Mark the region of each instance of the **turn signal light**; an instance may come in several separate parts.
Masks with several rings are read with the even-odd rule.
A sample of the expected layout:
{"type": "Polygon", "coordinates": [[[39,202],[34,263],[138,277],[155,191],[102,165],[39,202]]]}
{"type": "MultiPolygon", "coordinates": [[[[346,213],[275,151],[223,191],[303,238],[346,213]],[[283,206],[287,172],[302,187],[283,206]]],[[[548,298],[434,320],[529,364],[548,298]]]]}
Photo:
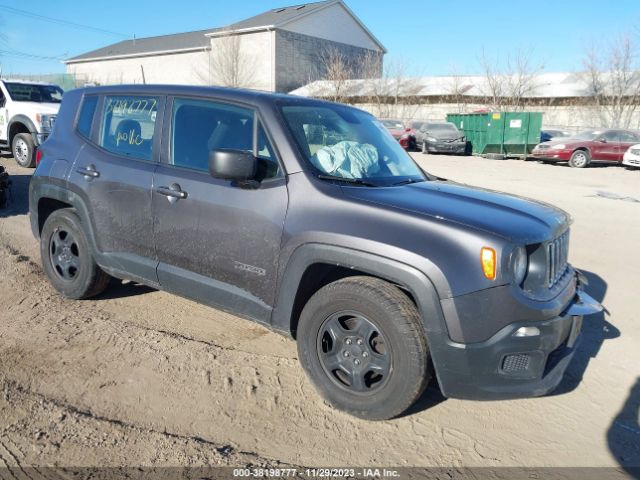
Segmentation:
{"type": "Polygon", "coordinates": [[[487,247],[483,247],[481,250],[481,265],[483,273],[487,279],[491,280],[495,280],[496,276],[497,266],[497,261],[496,252],[493,248],[487,247]]]}

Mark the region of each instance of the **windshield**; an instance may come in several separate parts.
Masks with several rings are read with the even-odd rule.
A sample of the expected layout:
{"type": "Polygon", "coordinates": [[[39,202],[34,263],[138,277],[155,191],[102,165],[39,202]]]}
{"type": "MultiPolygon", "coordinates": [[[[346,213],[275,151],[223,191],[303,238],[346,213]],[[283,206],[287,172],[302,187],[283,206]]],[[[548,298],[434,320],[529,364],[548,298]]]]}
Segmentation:
{"type": "Polygon", "coordinates": [[[448,123],[431,123],[427,125],[427,131],[434,133],[439,133],[458,134],[459,132],[456,127],[452,124],[448,123]]]}
{"type": "Polygon", "coordinates": [[[63,91],[60,87],[53,85],[32,84],[18,83],[4,83],[12,100],[15,101],[23,101],[43,103],[60,103],[63,95],[63,91]]]}
{"type": "Polygon", "coordinates": [[[425,180],[425,175],[410,157],[379,121],[369,114],[349,107],[337,105],[281,106],[284,118],[302,153],[321,176],[349,180],[359,180],[375,186],[386,186],[425,180]]]}
{"type": "Polygon", "coordinates": [[[386,128],[391,129],[400,129],[404,130],[404,126],[402,122],[398,120],[381,120],[381,122],[386,128]]]}
{"type": "Polygon", "coordinates": [[[575,139],[588,140],[592,140],[601,135],[604,133],[601,129],[596,131],[590,131],[582,132],[574,136],[575,139]]]}

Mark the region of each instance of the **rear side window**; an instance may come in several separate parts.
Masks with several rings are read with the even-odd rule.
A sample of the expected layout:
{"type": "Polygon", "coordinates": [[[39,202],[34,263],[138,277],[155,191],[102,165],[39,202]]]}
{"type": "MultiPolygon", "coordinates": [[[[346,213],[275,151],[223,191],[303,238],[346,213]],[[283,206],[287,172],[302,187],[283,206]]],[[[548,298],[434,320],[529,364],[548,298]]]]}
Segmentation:
{"type": "Polygon", "coordinates": [[[280,171],[273,149],[261,124],[255,125],[257,120],[253,110],[237,106],[209,101],[188,99],[176,99],[174,102],[172,120],[172,145],[171,160],[172,164],[179,167],[208,172],[208,159],[210,151],[221,149],[243,150],[253,153],[258,159],[257,181],[278,176],[280,171]],[[254,143],[254,128],[257,128],[257,135],[254,143]]]}
{"type": "Polygon", "coordinates": [[[148,161],[152,159],[152,147],[159,100],[157,97],[139,96],[106,96],[105,99],[101,125],[100,146],[113,153],[148,161]]]}
{"type": "Polygon", "coordinates": [[[88,96],[83,99],[82,106],[79,115],[77,125],[77,131],[85,137],[89,138],[91,133],[91,129],[94,116],[97,104],[98,98],[97,96],[88,96]]]}

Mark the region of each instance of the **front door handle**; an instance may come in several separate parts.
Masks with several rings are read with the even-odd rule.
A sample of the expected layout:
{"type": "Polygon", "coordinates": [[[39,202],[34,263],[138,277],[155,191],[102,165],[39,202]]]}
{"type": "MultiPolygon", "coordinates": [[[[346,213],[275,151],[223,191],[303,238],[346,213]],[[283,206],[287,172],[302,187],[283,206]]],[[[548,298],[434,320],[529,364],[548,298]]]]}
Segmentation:
{"type": "Polygon", "coordinates": [[[92,164],[90,164],[85,167],[81,167],[76,170],[78,174],[79,173],[82,174],[86,180],[88,180],[99,177],[100,176],[100,172],[96,170],[96,167],[92,164]]]}
{"type": "Polygon", "coordinates": [[[163,186],[157,187],[155,191],[162,195],[166,196],[169,202],[173,203],[180,199],[187,199],[188,193],[182,190],[179,184],[173,182],[169,187],[163,186]]]}

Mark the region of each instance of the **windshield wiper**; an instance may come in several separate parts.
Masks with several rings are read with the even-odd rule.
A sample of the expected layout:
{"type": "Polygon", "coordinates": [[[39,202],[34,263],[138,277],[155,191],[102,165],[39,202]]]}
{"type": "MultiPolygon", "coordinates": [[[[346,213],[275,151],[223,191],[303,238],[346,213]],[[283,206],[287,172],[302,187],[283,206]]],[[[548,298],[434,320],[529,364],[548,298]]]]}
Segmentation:
{"type": "Polygon", "coordinates": [[[409,184],[420,183],[425,181],[427,180],[421,179],[417,179],[410,178],[391,184],[391,186],[399,186],[409,184]]]}
{"type": "Polygon", "coordinates": [[[317,178],[325,180],[329,180],[340,181],[348,183],[366,186],[375,187],[380,186],[362,179],[353,178],[339,177],[330,175],[318,174],[317,178]]]}

